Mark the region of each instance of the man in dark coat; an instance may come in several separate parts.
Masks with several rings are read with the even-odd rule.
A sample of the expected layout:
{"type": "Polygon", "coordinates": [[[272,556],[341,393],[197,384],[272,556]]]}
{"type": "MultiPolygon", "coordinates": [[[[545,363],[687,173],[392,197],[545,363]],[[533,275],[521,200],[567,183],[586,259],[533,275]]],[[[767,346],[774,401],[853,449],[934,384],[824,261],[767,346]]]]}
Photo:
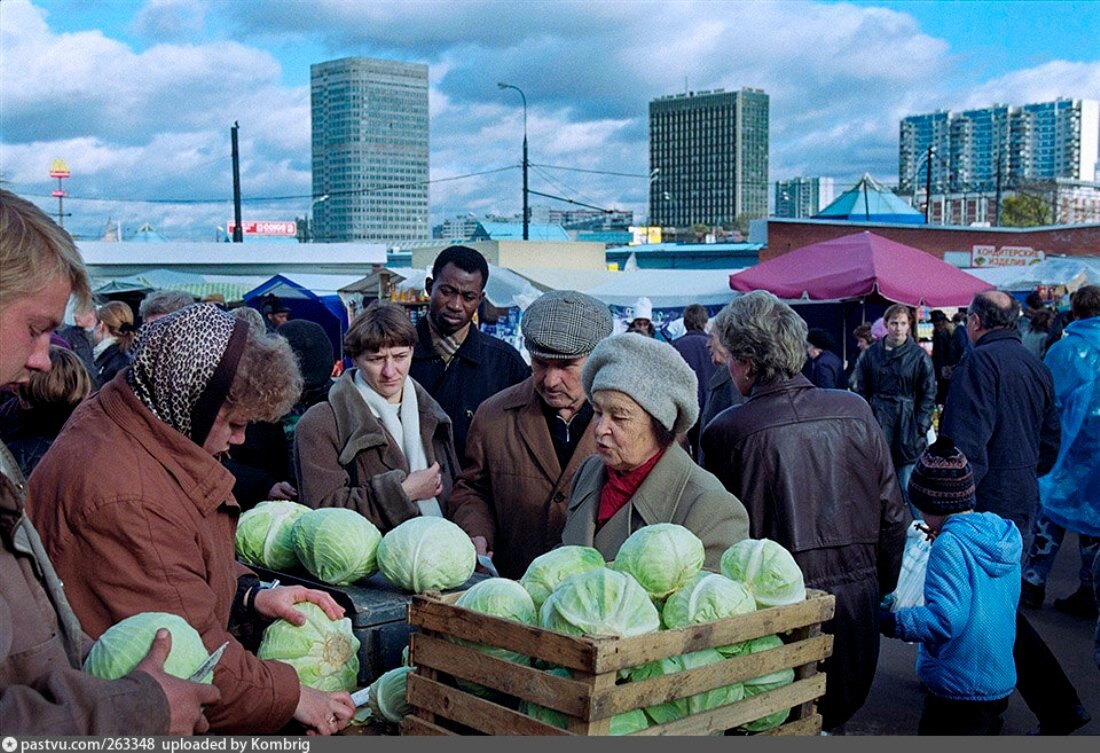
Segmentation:
{"type": "MultiPolygon", "coordinates": [[[[993,512],[1015,523],[1026,540],[1032,529],[1032,520],[1039,503],[1038,476],[1047,473],[1056,462],[1060,443],[1060,422],[1054,398],[1053,379],[1047,367],[1024,348],[1017,326],[1020,304],[1003,291],[978,293],[967,310],[966,329],[974,347],[954,370],[940,429],[968,458],[975,473],[978,512],[993,512]]],[[[1039,721],[1040,734],[1067,734],[1090,720],[1074,689],[1052,653],[1028,621],[1017,612],[1017,640],[1014,649],[1018,677],[1017,688],[1039,721]]]]}
{"type": "Polygon", "coordinates": [[[477,409],[485,399],[527,378],[531,371],[515,348],[501,340],[479,332],[472,320],[483,298],[488,276],[488,263],[478,251],[465,246],[452,246],[443,250],[434,262],[431,276],[426,280],[426,290],[430,296],[428,316],[417,322],[417,341],[409,374],[437,401],[453,422],[455,450],[462,465],[467,463],[465,448],[470,424],[477,409]]]}
{"type": "Polygon", "coordinates": [[[911,336],[912,317],[908,306],[897,304],[888,308],[883,317],[888,330],[887,336],[876,342],[862,354],[857,365],[857,391],[868,401],[890,447],[899,484],[906,502],[908,481],[915,463],[927,446],[927,434],[930,427],[935,406],[936,386],[934,371],[930,357],[911,336]]]}
{"type": "Polygon", "coordinates": [[[757,290],[733,301],[716,317],[715,326],[730,355],[729,371],[746,402],[721,413],[702,432],[705,466],[747,507],[752,538],[769,538],[789,549],[801,569],[807,586],[827,591],[836,597],[836,615],[824,628],[834,635],[834,653],[825,664],[829,686],[819,707],[827,730],[839,727],[863,705],[873,681],[879,653],[879,603],[897,585],[908,520],[884,436],[866,403],[854,394],[816,388],[800,374],[806,330],[799,315],[769,293],[757,290]]]}
{"type": "Polygon", "coordinates": [[[92,333],[97,322],[95,307],[89,304],[80,310],[74,310],[73,314],[74,324],[61,326],[56,333],[67,343],[70,348],[80,359],[88,371],[94,387],[98,386],[97,375],[98,371],[93,353],[94,345],[92,333]]]}
{"type": "MultiPolygon", "coordinates": [[[[683,320],[686,331],[684,335],[672,341],[671,344],[695,373],[697,377],[697,394],[700,412],[705,404],[707,386],[717,367],[714,363],[708,345],[708,336],[705,330],[708,320],[706,308],[699,304],[691,304],[683,310],[683,320]]],[[[688,440],[694,454],[698,448],[699,436],[702,425],[701,419],[688,431],[688,440]]]]}
{"type": "Polygon", "coordinates": [[[825,329],[810,329],[807,335],[807,359],[802,371],[803,375],[818,388],[847,390],[848,382],[841,359],[833,352],[834,344],[832,338],[825,329]]]}
{"type": "MultiPolygon", "coordinates": [[[[737,389],[726,366],[730,354],[721,344],[717,331],[713,329],[708,338],[708,344],[713,362],[716,368],[706,386],[706,392],[698,424],[701,434],[713,419],[729,407],[743,403],[745,398],[737,389]]],[[[696,455],[696,461],[701,465],[705,465],[703,449],[700,441],[696,455]]]]}
{"type": "Polygon", "coordinates": [[[960,342],[957,340],[948,318],[944,312],[938,309],[931,312],[930,319],[933,325],[932,348],[931,356],[937,382],[936,402],[941,405],[945,403],[952,371],[961,359],[963,352],[960,342]]]}

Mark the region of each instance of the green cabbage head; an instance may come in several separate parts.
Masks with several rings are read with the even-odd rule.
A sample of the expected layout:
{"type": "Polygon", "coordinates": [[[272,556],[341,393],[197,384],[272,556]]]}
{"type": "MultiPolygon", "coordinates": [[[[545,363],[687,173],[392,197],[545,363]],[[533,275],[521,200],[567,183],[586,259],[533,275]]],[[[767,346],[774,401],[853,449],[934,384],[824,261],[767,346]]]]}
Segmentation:
{"type": "MultiPolygon", "coordinates": [[[[744,696],[744,687],[738,683],[707,691],[685,698],[668,701],[645,708],[645,713],[654,724],[662,724],[677,720],[689,715],[703,712],[741,700],[744,696]]],[[[629,681],[639,681],[705,666],[723,661],[724,657],[714,649],[702,650],[648,663],[632,669],[629,674],[629,681]]]]}
{"type": "Polygon", "coordinates": [[[468,535],[457,525],[440,517],[422,516],[407,520],[387,533],[378,546],[378,565],[384,577],[397,587],[416,593],[422,593],[432,590],[447,590],[462,585],[471,577],[476,566],[476,551],[468,535]]]}
{"type": "MultiPolygon", "coordinates": [[[[518,582],[503,578],[490,578],[476,584],[462,594],[455,603],[460,607],[529,625],[537,625],[537,611],[529,594],[518,582]]],[[[450,638],[456,643],[470,647],[497,658],[527,666],[531,666],[531,658],[526,655],[504,649],[456,638],[450,638]]],[[[497,692],[481,685],[458,679],[459,686],[468,691],[487,698],[497,697],[497,692]]]]}
{"type": "Polygon", "coordinates": [[[377,528],[358,512],[344,508],[324,508],[310,511],[297,519],[292,530],[295,554],[304,567],[313,575],[324,582],[339,585],[347,585],[372,575],[376,569],[376,554],[382,537],[377,528]]]}
{"type": "Polygon", "coordinates": [[[289,664],[294,668],[302,684],[321,691],[350,691],[355,689],[359,668],[358,652],[361,642],[353,635],[351,619],[330,620],[320,607],[307,601],[293,606],[306,617],[306,623],[301,628],[281,619],[276,621],[265,630],[257,655],[261,659],[273,659],[289,664]]]}
{"type": "MultiPolygon", "coordinates": [[[[83,665],[84,671],[101,679],[114,680],[130,674],[149,652],[157,630],[163,627],[171,632],[172,646],[164,667],[167,674],[187,680],[209,657],[200,635],[187,621],[178,615],[161,612],[143,612],[121,620],[103,633],[94,644],[83,665]]],[[[200,681],[211,684],[213,678],[213,669],[200,681]]]]}
{"type": "Polygon", "coordinates": [[[702,573],[690,583],[672,594],[666,601],[662,613],[663,624],[671,629],[715,621],[755,611],[757,605],[752,595],[745,586],[722,575],[713,573],[702,573]]]}
{"type": "Polygon", "coordinates": [[[661,523],[643,527],[632,533],[620,547],[613,565],[614,569],[632,575],[642,586],[653,600],[661,600],[693,579],[701,572],[705,557],[704,546],[699,538],[685,527],[670,523],[661,523]]]}
{"type": "Polygon", "coordinates": [[[543,603],[564,579],[574,575],[606,567],[603,555],[593,547],[566,545],[552,550],[534,559],[519,581],[532,597],[536,609],[540,609],[543,603]]]}
{"type": "MultiPolygon", "coordinates": [[[[783,668],[767,675],[744,681],[745,698],[747,698],[791,684],[795,679],[794,668],[783,668]]],[[[728,655],[745,655],[782,647],[784,643],[776,634],[737,644],[736,651],[728,655]]],[[[790,709],[784,709],[743,725],[739,729],[749,732],[759,732],[775,728],[782,724],[789,715],[790,709]]]]}
{"type": "Polygon", "coordinates": [[[393,723],[400,723],[411,710],[406,698],[408,674],[415,671],[415,667],[401,666],[386,672],[376,679],[370,687],[369,700],[369,706],[373,714],[393,723]]]}
{"type": "Polygon", "coordinates": [[[746,539],[735,544],[724,552],[720,561],[721,572],[728,578],[745,584],[752,593],[759,608],[792,604],[804,601],[806,594],[802,572],[790,552],[781,545],[769,539],[746,539]]]}
{"type": "Polygon", "coordinates": [[[263,501],[241,515],[238,522],[235,538],[237,555],[246,564],[277,570],[290,570],[299,563],[294,551],[292,532],[295,521],[304,514],[310,512],[310,508],[292,501],[263,501]]]}
{"type": "Polygon", "coordinates": [[[544,603],[540,612],[540,625],[545,628],[570,635],[622,637],[638,635],[657,631],[660,625],[659,614],[646,593],[633,577],[605,567],[570,577],[563,582],[544,603]]]}
{"type": "MultiPolygon", "coordinates": [[[[612,736],[620,736],[629,735],[649,727],[649,721],[642,709],[636,709],[611,717],[609,733],[612,736]]],[[[568,725],[566,714],[525,701],[520,703],[520,711],[546,724],[566,730],[568,725]]],[[[560,667],[548,670],[549,673],[560,677],[571,678],[572,676],[569,670],[560,667]]]]}

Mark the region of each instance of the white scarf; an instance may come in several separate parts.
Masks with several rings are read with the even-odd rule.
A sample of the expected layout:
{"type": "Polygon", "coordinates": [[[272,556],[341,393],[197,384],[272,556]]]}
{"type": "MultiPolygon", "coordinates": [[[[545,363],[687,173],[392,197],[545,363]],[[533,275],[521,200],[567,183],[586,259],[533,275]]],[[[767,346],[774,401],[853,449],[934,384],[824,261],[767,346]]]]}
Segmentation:
{"type": "Polygon", "coordinates": [[[117,338],[109,335],[93,347],[93,360],[97,359],[108,348],[117,342],[117,338]]]}
{"type": "MultiPolygon", "coordinates": [[[[426,452],[420,436],[419,409],[415,389],[411,377],[406,377],[402,392],[402,399],[399,405],[390,403],[370,386],[363,377],[361,370],[357,370],[354,377],[354,383],[373,415],[378,419],[400,448],[409,466],[410,473],[428,468],[426,452]]],[[[438,500],[434,497],[416,501],[422,515],[442,517],[442,512],[438,500]]]]}

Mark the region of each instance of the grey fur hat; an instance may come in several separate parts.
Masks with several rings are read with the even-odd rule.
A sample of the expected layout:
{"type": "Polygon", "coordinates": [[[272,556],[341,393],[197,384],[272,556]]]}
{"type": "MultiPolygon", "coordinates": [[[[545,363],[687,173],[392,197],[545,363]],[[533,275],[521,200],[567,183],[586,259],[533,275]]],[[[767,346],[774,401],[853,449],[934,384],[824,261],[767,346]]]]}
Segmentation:
{"type": "Polygon", "coordinates": [[[634,333],[626,333],[603,339],[591,353],[582,370],[582,383],[589,400],[595,391],[614,390],[625,393],[666,428],[677,434],[686,433],[698,420],[697,378],[694,372],[676,350],[667,343],[634,333]]]}
{"type": "Polygon", "coordinates": [[[524,311],[521,326],[527,351],[533,356],[550,360],[566,360],[588,355],[596,347],[597,343],[611,334],[613,330],[613,321],[608,307],[598,299],[576,291],[549,291],[538,298],[524,311]]]}

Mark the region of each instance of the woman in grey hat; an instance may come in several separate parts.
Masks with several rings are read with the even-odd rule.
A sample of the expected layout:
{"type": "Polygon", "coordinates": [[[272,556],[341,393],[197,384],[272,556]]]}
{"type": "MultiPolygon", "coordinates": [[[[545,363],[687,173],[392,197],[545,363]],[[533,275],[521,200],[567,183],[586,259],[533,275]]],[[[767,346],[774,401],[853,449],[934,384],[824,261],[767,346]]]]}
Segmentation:
{"type": "Polygon", "coordinates": [[[563,544],[594,546],[610,561],[628,536],[637,529],[655,523],[676,523],[689,529],[702,540],[706,551],[705,567],[716,571],[725,548],[749,536],[746,508],[715,476],[696,465],[676,440],[694,424],[698,416],[696,375],[669,344],[630,333],[606,338],[592,351],[581,374],[584,390],[595,411],[595,435],[598,454],[588,459],[579,469],[572,483],[569,508],[562,536],[563,544]]]}

